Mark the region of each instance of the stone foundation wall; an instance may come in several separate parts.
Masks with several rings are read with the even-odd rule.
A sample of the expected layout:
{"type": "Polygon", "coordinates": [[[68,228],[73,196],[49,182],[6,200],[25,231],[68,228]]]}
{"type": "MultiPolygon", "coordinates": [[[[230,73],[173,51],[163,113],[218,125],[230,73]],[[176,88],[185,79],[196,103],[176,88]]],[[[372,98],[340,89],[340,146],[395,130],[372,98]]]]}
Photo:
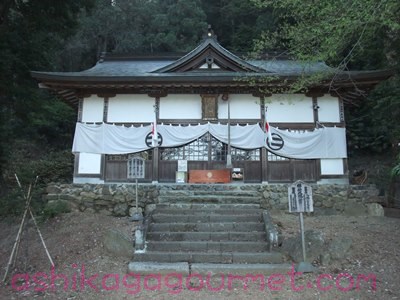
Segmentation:
{"type": "MultiPolygon", "coordinates": [[[[122,216],[132,215],[136,204],[134,184],[49,184],[44,195],[46,200],[53,203],[58,201],[67,202],[72,210],[87,211],[102,213],[109,215],[122,216]]],[[[261,207],[270,210],[288,210],[288,197],[287,193],[288,185],[278,184],[207,185],[197,184],[187,185],[181,184],[140,184],[138,188],[138,206],[144,211],[149,204],[157,204],[163,195],[175,195],[184,199],[185,195],[189,195],[197,191],[207,191],[211,195],[215,192],[227,191],[231,193],[249,191],[255,194],[253,203],[260,203],[261,207]]],[[[313,200],[316,214],[329,214],[342,213],[354,215],[367,213],[370,208],[370,203],[378,203],[382,201],[375,186],[371,185],[358,186],[354,185],[311,185],[313,190],[313,200]]]]}

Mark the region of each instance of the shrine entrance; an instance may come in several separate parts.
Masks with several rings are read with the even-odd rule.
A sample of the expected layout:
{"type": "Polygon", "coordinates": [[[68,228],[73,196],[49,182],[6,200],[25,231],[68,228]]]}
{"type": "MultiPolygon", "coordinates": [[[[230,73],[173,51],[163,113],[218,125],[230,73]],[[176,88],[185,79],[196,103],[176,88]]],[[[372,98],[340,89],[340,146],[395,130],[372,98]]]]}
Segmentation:
{"type": "MultiPolygon", "coordinates": [[[[195,170],[221,170],[226,169],[226,159],[228,151],[228,145],[213,137],[210,133],[207,133],[190,143],[179,147],[171,148],[161,148],[159,155],[159,182],[174,182],[178,165],[178,160],[187,160],[188,171],[195,170]]],[[[261,182],[261,170],[260,149],[247,150],[231,147],[232,165],[233,168],[240,168],[243,172],[241,177],[233,180],[241,180],[244,182],[261,182]]]]}
{"type": "MultiPolygon", "coordinates": [[[[107,182],[128,182],[132,181],[128,177],[128,163],[131,156],[137,156],[142,157],[145,161],[146,174],[144,178],[139,180],[139,182],[152,182],[157,181],[161,183],[175,183],[178,169],[178,161],[183,160],[187,161],[187,171],[202,170],[223,170],[227,171],[226,164],[226,159],[228,151],[228,145],[218,140],[209,133],[207,133],[197,139],[187,144],[178,147],[153,149],[134,154],[112,155],[105,155],[104,164],[104,180],[107,182]]],[[[319,160],[312,159],[308,160],[300,160],[281,157],[267,151],[261,151],[261,149],[244,150],[239,148],[231,147],[232,167],[232,176],[229,180],[220,182],[227,182],[260,183],[263,181],[274,183],[287,182],[292,182],[296,180],[302,180],[308,182],[315,182],[320,178],[319,165],[319,160]],[[263,168],[262,156],[263,152],[266,153],[265,162],[265,167],[263,168]]],[[[223,177],[227,177],[225,172],[223,177]]]]}

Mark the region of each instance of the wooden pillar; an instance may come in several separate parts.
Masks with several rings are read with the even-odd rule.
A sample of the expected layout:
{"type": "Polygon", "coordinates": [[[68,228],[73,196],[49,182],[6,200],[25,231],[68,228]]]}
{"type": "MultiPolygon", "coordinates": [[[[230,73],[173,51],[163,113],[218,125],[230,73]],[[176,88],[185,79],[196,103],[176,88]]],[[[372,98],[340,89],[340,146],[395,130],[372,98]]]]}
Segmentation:
{"type": "MultiPolygon", "coordinates": [[[[82,122],[83,105],[83,101],[84,101],[83,97],[80,97],[78,105],[77,122],[82,122]]],[[[78,175],[79,165],[79,153],[74,153],[74,164],[73,177],[75,177],[78,175]]]]}
{"type": "Polygon", "coordinates": [[[108,118],[108,109],[109,97],[104,97],[104,101],[103,114],[103,123],[106,123],[108,118]]]}
{"type": "Polygon", "coordinates": [[[159,149],[160,148],[157,147],[153,148],[153,161],[152,178],[152,183],[158,183],[159,177],[159,161],[160,157],[159,153],[159,149]]]}
{"type": "MultiPolygon", "coordinates": [[[[314,119],[315,128],[319,128],[320,127],[319,122],[319,114],[318,97],[323,97],[324,95],[325,94],[321,91],[317,90],[312,90],[304,94],[308,97],[312,97],[313,120],[314,119]]],[[[320,159],[317,159],[315,165],[314,163],[315,168],[314,170],[316,175],[315,176],[315,180],[318,181],[321,179],[321,164],[320,159]]],[[[296,179],[295,177],[294,180],[296,179]]]]}
{"type": "MultiPolygon", "coordinates": [[[[101,156],[101,179],[105,181],[107,179],[106,176],[106,168],[107,168],[106,164],[107,164],[106,156],[107,155],[103,154],[101,156]]],[[[108,110],[109,98],[108,96],[104,96],[103,107],[103,123],[106,123],[108,118],[108,110]]]]}
{"type": "MultiPolygon", "coordinates": [[[[268,152],[266,148],[267,147],[262,147],[261,150],[261,171],[262,169],[261,175],[261,179],[262,183],[268,183],[268,152]]],[[[260,96],[261,104],[261,123],[263,127],[263,130],[265,130],[265,100],[263,96],[261,98],[260,96]]]]}
{"type": "MultiPolygon", "coordinates": [[[[158,183],[159,179],[159,168],[160,154],[159,147],[154,147],[152,151],[153,151],[152,160],[152,183],[154,184],[158,183]]],[[[155,120],[158,125],[159,118],[160,104],[160,98],[163,97],[167,96],[167,93],[160,91],[156,91],[158,92],[149,93],[148,96],[154,98],[155,100],[154,106],[155,114],[155,120]]]]}
{"type": "MultiPolygon", "coordinates": [[[[339,118],[340,122],[340,126],[346,128],[346,124],[344,110],[344,102],[341,96],[339,95],[330,95],[338,97],[339,103],[339,114],[340,114],[339,118]]],[[[344,175],[347,176],[348,180],[350,181],[349,167],[348,162],[348,158],[343,158],[343,167],[344,175]]],[[[346,139],[346,145],[347,143],[347,137],[346,139]]]]}
{"type": "Polygon", "coordinates": [[[83,106],[83,100],[84,102],[83,98],[80,98],[79,101],[78,107],[77,122],[82,122],[82,118],[83,106]]]}
{"type": "MultiPolygon", "coordinates": [[[[152,179],[152,183],[158,183],[159,177],[159,158],[160,160],[159,151],[159,147],[157,146],[153,148],[153,156],[152,158],[153,162],[152,179]]],[[[158,94],[155,98],[155,102],[154,107],[156,116],[155,120],[158,125],[159,116],[160,98],[160,97],[158,94]]]]}
{"type": "MultiPolygon", "coordinates": [[[[106,93],[102,94],[97,94],[98,97],[103,98],[103,123],[107,123],[108,119],[108,115],[109,99],[116,96],[116,94],[110,93],[106,93]]],[[[103,154],[101,156],[101,173],[100,178],[105,181],[107,180],[106,176],[107,160],[106,156],[107,155],[103,154]]]]}
{"type": "Polygon", "coordinates": [[[318,121],[319,123],[319,118],[318,109],[319,109],[317,96],[313,95],[312,97],[313,113],[314,118],[314,122],[317,126],[318,121]]]}
{"type": "MultiPolygon", "coordinates": [[[[268,183],[268,151],[266,147],[262,147],[261,150],[260,156],[261,164],[261,179],[262,183],[268,183]]],[[[260,103],[261,121],[261,125],[264,132],[265,130],[266,111],[265,110],[267,106],[266,105],[265,97],[269,97],[273,95],[271,94],[264,94],[256,93],[252,95],[260,98],[260,103]]]]}
{"type": "Polygon", "coordinates": [[[308,97],[312,98],[312,102],[313,116],[315,126],[318,127],[317,124],[319,121],[319,116],[318,112],[319,108],[318,103],[318,97],[323,97],[324,95],[325,94],[321,91],[317,90],[311,90],[304,94],[308,97]]]}

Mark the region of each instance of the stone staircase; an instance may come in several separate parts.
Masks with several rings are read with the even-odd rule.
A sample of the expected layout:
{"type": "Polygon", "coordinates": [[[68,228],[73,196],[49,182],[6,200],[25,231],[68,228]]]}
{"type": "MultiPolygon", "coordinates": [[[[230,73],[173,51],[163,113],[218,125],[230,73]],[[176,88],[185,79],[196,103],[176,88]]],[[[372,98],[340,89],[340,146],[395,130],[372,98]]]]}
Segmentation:
{"type": "MultiPolygon", "coordinates": [[[[202,189],[188,190],[168,190],[160,191],[160,194],[158,198],[158,203],[162,204],[167,203],[167,204],[176,203],[205,203],[212,204],[210,203],[221,204],[260,204],[261,199],[259,193],[256,191],[251,191],[241,190],[234,187],[229,190],[213,190],[211,191],[202,189]]],[[[204,187],[204,185],[199,185],[199,187],[204,187]]]]}
{"type": "Polygon", "coordinates": [[[258,194],[253,192],[223,191],[213,191],[212,193],[205,191],[170,191],[160,196],[159,203],[148,217],[148,226],[146,236],[146,248],[142,251],[136,251],[133,262],[129,266],[130,271],[135,273],[142,272],[159,272],[163,270],[167,272],[200,273],[213,273],[224,271],[238,273],[258,272],[262,271],[267,273],[280,272],[286,272],[290,269],[290,265],[284,263],[283,256],[278,252],[271,252],[265,224],[265,211],[260,208],[258,194]]]}

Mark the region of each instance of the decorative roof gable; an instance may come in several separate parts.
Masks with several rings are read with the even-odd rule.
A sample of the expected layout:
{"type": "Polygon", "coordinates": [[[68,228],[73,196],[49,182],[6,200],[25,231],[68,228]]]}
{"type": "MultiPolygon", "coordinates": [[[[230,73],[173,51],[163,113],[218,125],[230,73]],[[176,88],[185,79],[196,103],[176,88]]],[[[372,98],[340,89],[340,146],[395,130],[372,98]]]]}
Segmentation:
{"type": "Polygon", "coordinates": [[[217,72],[242,72],[261,73],[265,73],[265,70],[251,64],[238,57],[227,50],[218,43],[214,35],[209,34],[205,40],[196,48],[178,60],[162,68],[153,71],[153,73],[167,73],[196,72],[212,71],[217,72]]]}

